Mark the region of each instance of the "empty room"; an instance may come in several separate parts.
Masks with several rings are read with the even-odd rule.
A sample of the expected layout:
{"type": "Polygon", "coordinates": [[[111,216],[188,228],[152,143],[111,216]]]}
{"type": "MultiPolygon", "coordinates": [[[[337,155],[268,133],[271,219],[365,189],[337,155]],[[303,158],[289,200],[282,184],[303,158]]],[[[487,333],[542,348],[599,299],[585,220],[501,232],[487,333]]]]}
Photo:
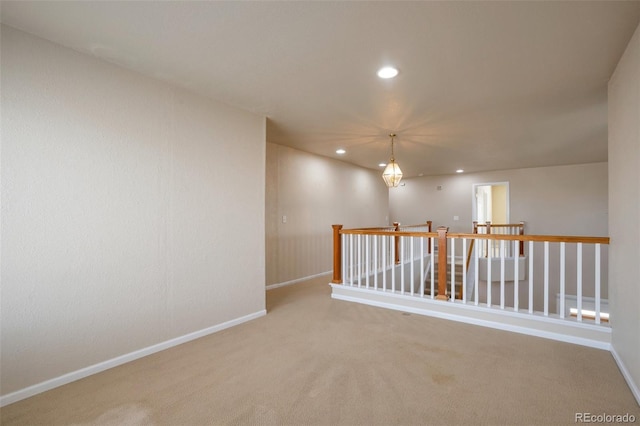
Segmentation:
{"type": "Polygon", "coordinates": [[[0,418],[2,425],[245,425],[354,425],[639,423],[640,419],[640,18],[640,1],[335,1],[324,2],[200,1],[1,1],[0,50],[0,418]]]}

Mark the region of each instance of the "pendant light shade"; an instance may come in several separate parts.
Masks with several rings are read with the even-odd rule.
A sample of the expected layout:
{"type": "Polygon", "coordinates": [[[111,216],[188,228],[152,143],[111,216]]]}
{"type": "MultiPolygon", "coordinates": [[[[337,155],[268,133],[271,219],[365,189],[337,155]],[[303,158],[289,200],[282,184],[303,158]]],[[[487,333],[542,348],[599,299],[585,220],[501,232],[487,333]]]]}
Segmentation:
{"type": "Polygon", "coordinates": [[[397,136],[393,133],[389,135],[391,138],[391,156],[390,160],[385,169],[382,176],[386,184],[389,188],[398,186],[401,180],[403,175],[401,170],[399,166],[395,161],[394,156],[394,137],[397,136]]]}
{"type": "Polygon", "coordinates": [[[389,187],[397,187],[402,179],[402,172],[399,166],[395,161],[391,160],[386,167],[383,173],[383,178],[388,188],[389,187]]]}

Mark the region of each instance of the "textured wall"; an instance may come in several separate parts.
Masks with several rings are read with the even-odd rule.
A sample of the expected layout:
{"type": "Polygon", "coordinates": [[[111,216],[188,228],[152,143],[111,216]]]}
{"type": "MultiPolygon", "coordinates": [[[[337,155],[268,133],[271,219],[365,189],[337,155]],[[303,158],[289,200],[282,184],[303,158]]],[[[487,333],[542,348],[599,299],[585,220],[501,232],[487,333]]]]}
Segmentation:
{"type": "Polygon", "coordinates": [[[449,226],[451,232],[470,232],[472,228],[472,185],[478,183],[509,182],[510,222],[518,222],[522,220],[527,221],[527,233],[535,234],[588,235],[606,236],[608,227],[607,214],[607,162],[590,164],[522,169],[416,178],[403,181],[406,185],[390,190],[390,208],[391,220],[406,223],[432,219],[435,225],[449,226]],[[453,216],[459,216],[459,221],[454,221],[453,216]]]}
{"type": "Polygon", "coordinates": [[[1,366],[3,394],[164,341],[264,310],[264,196],[265,118],[236,110],[4,26],[2,30],[2,171],[1,366]]]}
{"type": "Polygon", "coordinates": [[[610,279],[612,283],[612,306],[613,346],[627,368],[635,384],[635,395],[640,404],[640,255],[640,25],[630,42],[609,83],[609,155],[610,169],[609,180],[610,232],[612,241],[610,271],[610,279]]]}
{"type": "Polygon", "coordinates": [[[283,283],[332,270],[332,224],[342,224],[346,227],[384,226],[388,213],[388,191],[379,172],[353,166],[343,162],[307,153],[287,147],[269,143],[267,147],[267,176],[266,207],[267,285],[283,283]],[[287,222],[283,223],[282,216],[287,216],[287,222]]]}

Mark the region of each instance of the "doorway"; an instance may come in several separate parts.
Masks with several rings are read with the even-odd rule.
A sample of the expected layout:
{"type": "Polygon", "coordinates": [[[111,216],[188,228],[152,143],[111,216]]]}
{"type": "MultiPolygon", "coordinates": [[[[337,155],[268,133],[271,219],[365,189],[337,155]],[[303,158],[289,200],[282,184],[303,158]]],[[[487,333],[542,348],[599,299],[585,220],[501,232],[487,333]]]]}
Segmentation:
{"type": "Polygon", "coordinates": [[[494,183],[485,183],[473,184],[473,204],[472,218],[479,223],[485,223],[489,221],[494,224],[509,224],[509,182],[496,182],[494,183]]]}

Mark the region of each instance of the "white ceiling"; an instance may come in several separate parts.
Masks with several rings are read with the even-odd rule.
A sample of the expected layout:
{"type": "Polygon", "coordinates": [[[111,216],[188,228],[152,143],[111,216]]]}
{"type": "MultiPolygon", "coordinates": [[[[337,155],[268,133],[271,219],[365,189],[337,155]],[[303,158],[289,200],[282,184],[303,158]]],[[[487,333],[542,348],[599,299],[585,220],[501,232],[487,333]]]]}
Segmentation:
{"type": "Polygon", "coordinates": [[[467,172],[553,165],[607,161],[607,82],[640,20],[640,1],[488,2],[60,2],[1,1],[1,21],[6,24],[100,58],[268,117],[267,140],[374,169],[390,156],[389,132],[397,133],[396,158],[406,176],[447,174],[463,167],[467,172]],[[394,80],[381,80],[375,75],[378,68],[391,63],[401,72],[394,80]],[[348,151],[343,157],[334,153],[340,146],[348,151]]]}

